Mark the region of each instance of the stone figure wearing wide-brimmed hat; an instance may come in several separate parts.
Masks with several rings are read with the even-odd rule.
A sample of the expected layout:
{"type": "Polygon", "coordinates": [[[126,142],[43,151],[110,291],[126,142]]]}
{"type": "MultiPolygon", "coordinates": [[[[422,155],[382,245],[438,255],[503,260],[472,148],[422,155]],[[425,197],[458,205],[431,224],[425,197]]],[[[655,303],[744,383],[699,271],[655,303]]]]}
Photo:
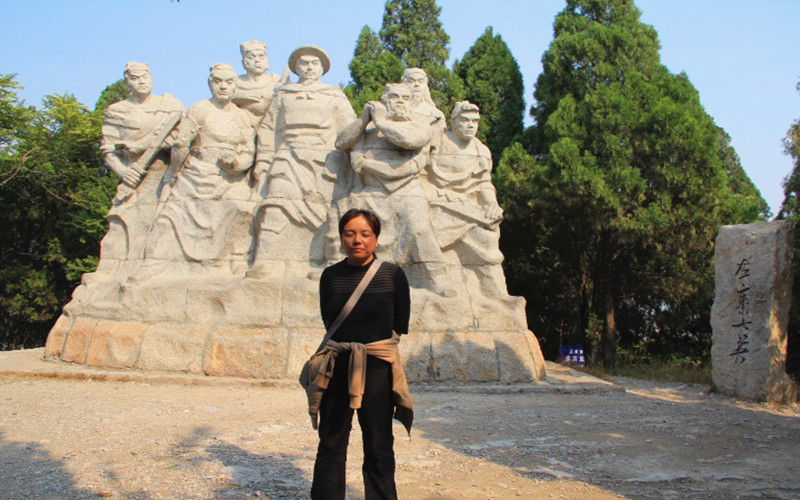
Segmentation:
{"type": "Polygon", "coordinates": [[[256,125],[264,117],[271,102],[275,89],[282,83],[280,77],[276,74],[267,72],[269,68],[269,59],[267,55],[267,46],[265,42],[254,40],[241,43],[240,50],[242,57],[242,64],[245,69],[246,73],[238,77],[237,87],[232,99],[237,106],[250,112],[256,125]]]}
{"type": "Polygon", "coordinates": [[[324,236],[320,230],[327,220],[338,174],[348,162],[346,155],[336,150],[334,145],[338,132],[355,119],[355,114],[347,98],[339,87],[322,83],[319,78],[330,69],[330,60],[324,49],[311,45],[302,45],[289,56],[289,67],[300,79],[295,83],[287,83],[277,89],[271,105],[259,129],[256,164],[254,171],[255,195],[262,198],[255,220],[256,237],[253,264],[247,276],[256,279],[272,279],[283,281],[286,263],[290,261],[324,266],[324,236]]]}

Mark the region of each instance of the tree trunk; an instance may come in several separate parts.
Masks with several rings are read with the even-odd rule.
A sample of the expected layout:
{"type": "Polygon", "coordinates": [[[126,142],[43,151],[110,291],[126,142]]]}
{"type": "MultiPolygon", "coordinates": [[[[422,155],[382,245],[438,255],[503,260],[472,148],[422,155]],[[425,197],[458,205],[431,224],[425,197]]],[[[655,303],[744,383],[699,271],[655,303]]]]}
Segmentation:
{"type": "Polygon", "coordinates": [[[616,330],[613,293],[613,278],[606,277],[601,280],[602,296],[602,313],[603,321],[602,344],[602,358],[604,367],[613,367],[615,363],[616,345],[616,330]]]}
{"type": "Polygon", "coordinates": [[[585,284],[587,280],[583,280],[580,292],[580,304],[579,308],[580,314],[579,323],[577,330],[579,333],[579,344],[584,348],[584,352],[591,357],[593,349],[590,348],[587,333],[589,327],[590,317],[590,304],[589,287],[585,284]]]}

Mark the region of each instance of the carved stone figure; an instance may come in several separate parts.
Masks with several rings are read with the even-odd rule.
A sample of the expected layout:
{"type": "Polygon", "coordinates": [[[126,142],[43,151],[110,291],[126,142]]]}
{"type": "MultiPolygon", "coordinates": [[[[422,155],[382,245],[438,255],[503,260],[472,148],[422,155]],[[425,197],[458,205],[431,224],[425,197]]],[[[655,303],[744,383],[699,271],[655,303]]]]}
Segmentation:
{"type": "Polygon", "coordinates": [[[413,101],[412,112],[415,116],[415,118],[426,121],[437,128],[439,132],[443,131],[446,126],[446,121],[443,112],[437,108],[430,94],[428,83],[428,78],[426,72],[420,68],[412,67],[405,70],[400,80],[411,88],[413,101]]]}
{"type": "Polygon", "coordinates": [[[185,112],[184,106],[170,94],[152,95],[152,79],[148,64],[130,61],[125,67],[124,74],[125,83],[131,94],[130,98],[110,105],[105,112],[101,149],[107,166],[122,179],[108,215],[110,228],[102,243],[102,259],[95,277],[115,271],[124,260],[140,258],[145,234],[153,220],[155,201],[160,193],[161,181],[169,162],[170,134],[175,128],[185,112]]]}
{"type": "Polygon", "coordinates": [[[249,246],[250,190],[246,172],[252,166],[254,157],[254,133],[249,114],[232,103],[231,98],[236,88],[236,75],[230,64],[217,64],[211,67],[208,82],[213,98],[194,104],[179,126],[173,149],[168,182],[175,185],[161,196],[157,218],[147,240],[142,268],[134,275],[133,281],[141,281],[169,270],[175,275],[187,271],[182,276],[196,274],[202,270],[222,270],[235,273],[237,264],[241,267],[246,265],[249,246]]]}
{"type": "Polygon", "coordinates": [[[289,58],[289,67],[299,78],[298,83],[288,83],[278,88],[269,110],[258,132],[258,149],[254,174],[257,195],[263,199],[256,215],[257,239],[253,264],[246,276],[256,279],[282,279],[285,261],[317,262],[320,266],[324,264],[324,244],[320,229],[327,220],[337,174],[346,164],[346,157],[334,149],[337,133],[356,118],[351,105],[340,88],[318,81],[330,68],[329,57],[323,49],[309,44],[296,49],[289,58]]]}
{"type": "Polygon", "coordinates": [[[466,101],[455,103],[451,118],[451,128],[439,136],[432,146],[427,173],[427,193],[430,204],[434,233],[442,249],[453,252],[461,265],[473,269],[480,274],[481,288],[472,292],[503,296],[507,295],[505,279],[501,266],[503,256],[499,249],[499,224],[502,219],[502,209],[497,202],[495,189],[491,181],[492,158],[489,149],[475,137],[479,126],[480,114],[478,106],[466,101]]]}
{"type": "Polygon", "coordinates": [[[278,74],[267,73],[269,66],[269,60],[267,56],[267,47],[265,42],[251,40],[240,44],[240,50],[242,57],[242,63],[246,73],[238,77],[237,87],[232,100],[239,107],[251,113],[254,125],[258,125],[264,116],[271,102],[276,87],[281,83],[278,74]]]}
{"type": "Polygon", "coordinates": [[[382,254],[399,263],[415,263],[424,265],[436,293],[451,296],[456,293],[444,284],[444,258],[432,230],[428,204],[419,175],[429,160],[427,146],[437,131],[437,127],[426,120],[415,119],[412,113],[412,90],[404,83],[387,85],[380,102],[368,102],[360,118],[345,129],[337,140],[337,147],[344,150],[350,149],[352,168],[359,176],[351,195],[344,203],[353,207],[366,208],[376,213],[385,225],[382,235],[382,254]]]}

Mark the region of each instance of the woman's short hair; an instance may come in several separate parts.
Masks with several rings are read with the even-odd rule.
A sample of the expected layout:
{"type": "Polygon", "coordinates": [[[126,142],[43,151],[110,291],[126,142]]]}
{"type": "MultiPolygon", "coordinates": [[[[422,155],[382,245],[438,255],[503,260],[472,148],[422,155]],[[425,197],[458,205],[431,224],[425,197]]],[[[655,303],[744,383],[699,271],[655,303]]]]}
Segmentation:
{"type": "Polygon", "coordinates": [[[367,221],[376,237],[380,235],[381,225],[379,218],[372,212],[367,210],[357,209],[354,208],[347,211],[339,220],[339,234],[341,238],[344,231],[344,228],[349,221],[358,217],[364,217],[367,221]]]}

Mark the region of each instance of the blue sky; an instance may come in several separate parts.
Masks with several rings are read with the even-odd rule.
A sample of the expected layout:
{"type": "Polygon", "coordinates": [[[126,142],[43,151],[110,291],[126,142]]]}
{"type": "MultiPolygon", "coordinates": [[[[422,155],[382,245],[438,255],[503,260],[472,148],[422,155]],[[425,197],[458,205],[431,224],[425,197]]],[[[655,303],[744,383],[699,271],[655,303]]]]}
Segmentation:
{"type": "MultiPolygon", "coordinates": [[[[170,92],[188,106],[209,96],[206,81],[209,65],[226,61],[241,69],[238,43],[254,38],[268,43],[272,72],[281,72],[292,49],[306,42],[324,47],[331,55],[332,69],[322,80],[335,84],[349,82],[348,64],[359,32],[365,24],[378,31],[383,11],[384,0],[226,0],[184,0],[175,3],[168,0],[3,0],[0,39],[0,74],[14,73],[25,88],[20,95],[30,104],[39,105],[45,94],[72,93],[91,109],[105,86],[120,78],[125,63],[132,60],[150,63],[156,93],[170,92]]],[[[792,160],[783,154],[781,141],[792,121],[800,117],[800,96],[794,88],[800,79],[800,29],[800,0],[767,0],[763,2],[736,0],[636,0],[644,22],[654,26],[660,36],[662,62],[674,73],[685,72],[699,92],[706,111],[729,133],[746,171],[776,213],[782,201],[782,180],[791,172],[792,160]]],[[[524,77],[527,106],[532,104],[533,85],[541,69],[541,57],[551,41],[554,16],[565,6],[565,0],[438,0],[444,27],[451,38],[451,58],[460,58],[489,25],[504,38],[519,64],[524,77]]]]}

